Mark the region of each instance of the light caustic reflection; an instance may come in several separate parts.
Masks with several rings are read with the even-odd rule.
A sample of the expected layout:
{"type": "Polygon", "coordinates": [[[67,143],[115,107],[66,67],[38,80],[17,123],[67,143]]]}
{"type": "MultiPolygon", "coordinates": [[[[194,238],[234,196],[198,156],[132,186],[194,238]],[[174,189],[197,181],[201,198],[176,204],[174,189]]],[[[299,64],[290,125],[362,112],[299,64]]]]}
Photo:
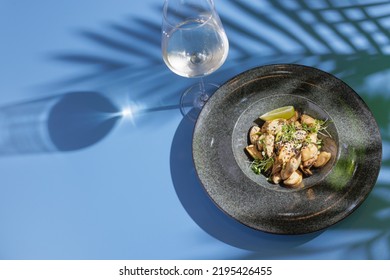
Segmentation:
{"type": "Polygon", "coordinates": [[[133,116],[131,108],[128,107],[123,109],[122,110],[120,113],[123,118],[130,117],[128,118],[132,118],[132,116],[133,116]]]}
{"type": "Polygon", "coordinates": [[[134,103],[130,101],[125,101],[123,105],[121,106],[119,111],[113,114],[113,117],[120,117],[122,122],[129,122],[133,125],[137,124],[136,123],[136,118],[140,116],[145,110],[144,106],[141,105],[137,103],[134,103]]]}

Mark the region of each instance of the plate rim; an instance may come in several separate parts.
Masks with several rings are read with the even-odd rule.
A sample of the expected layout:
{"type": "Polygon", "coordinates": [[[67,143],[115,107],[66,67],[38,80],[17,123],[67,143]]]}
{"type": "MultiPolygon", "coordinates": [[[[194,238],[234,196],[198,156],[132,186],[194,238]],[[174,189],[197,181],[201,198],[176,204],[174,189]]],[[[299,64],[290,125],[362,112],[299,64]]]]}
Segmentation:
{"type": "MultiPolygon", "coordinates": [[[[317,68],[300,64],[288,63],[279,63],[277,64],[270,64],[257,66],[246,70],[232,77],[222,84],[220,88],[210,98],[205,107],[206,109],[202,110],[197,119],[194,128],[192,136],[192,158],[194,165],[196,175],[203,189],[211,200],[222,212],[245,226],[252,228],[258,231],[274,234],[287,235],[293,235],[310,233],[323,230],[343,220],[352,214],[357,209],[358,209],[367,198],[375,186],[378,178],[381,167],[383,153],[382,148],[382,140],[378,124],[371,110],[359,94],[344,81],[332,74],[317,68]],[[249,73],[254,73],[260,70],[280,68],[288,68],[290,71],[298,68],[305,71],[313,71],[321,74],[332,80],[336,80],[354,94],[354,97],[358,99],[359,103],[364,106],[366,113],[370,114],[371,120],[374,121],[377,133],[376,137],[378,137],[380,144],[377,154],[380,155],[376,167],[376,173],[371,176],[375,178],[370,186],[366,187],[366,191],[364,195],[360,196],[358,200],[354,201],[354,206],[350,210],[339,213],[334,217],[341,215],[340,218],[327,223],[326,225],[315,229],[301,232],[277,231],[262,229],[249,225],[233,216],[216,202],[205,185],[199,173],[196,161],[196,152],[194,148],[194,144],[197,132],[206,112],[209,102],[213,100],[213,96],[217,96],[220,89],[230,85],[240,78],[243,77],[249,73]]],[[[235,89],[242,87],[242,84],[235,89]]]]}

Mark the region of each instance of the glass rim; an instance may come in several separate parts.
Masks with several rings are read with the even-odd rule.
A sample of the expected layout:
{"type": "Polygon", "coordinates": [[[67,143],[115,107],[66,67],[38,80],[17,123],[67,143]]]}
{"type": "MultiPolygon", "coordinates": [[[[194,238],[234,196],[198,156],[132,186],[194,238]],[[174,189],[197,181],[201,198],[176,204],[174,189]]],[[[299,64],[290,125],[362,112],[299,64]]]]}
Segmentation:
{"type": "MultiPolygon", "coordinates": [[[[185,27],[180,27],[180,25],[172,23],[167,17],[168,2],[171,0],[165,0],[163,6],[163,15],[164,23],[170,26],[171,27],[183,30],[188,29],[190,29],[185,27]]],[[[214,15],[215,11],[215,7],[214,2],[213,0],[206,0],[210,5],[210,13],[208,17],[206,19],[200,26],[202,26],[205,24],[207,24],[214,15]]],[[[196,18],[187,18],[190,19],[198,19],[196,18]]],[[[180,23],[179,21],[178,23],[180,23]]],[[[199,27],[198,25],[197,27],[199,27]]]]}

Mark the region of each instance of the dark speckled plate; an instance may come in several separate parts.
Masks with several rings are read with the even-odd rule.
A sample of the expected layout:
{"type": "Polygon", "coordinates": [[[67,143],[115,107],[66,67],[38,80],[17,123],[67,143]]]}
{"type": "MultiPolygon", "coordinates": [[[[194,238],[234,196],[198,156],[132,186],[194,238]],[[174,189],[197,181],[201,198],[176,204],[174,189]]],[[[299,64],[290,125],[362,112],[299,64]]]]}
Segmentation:
{"type": "Polygon", "coordinates": [[[197,173],[202,184],[211,198],[224,212],[245,225],[261,231],[280,234],[298,234],[307,233],[323,229],[345,218],[357,208],[366,198],[374,186],[380,169],[382,149],[380,133],[373,115],[360,97],[342,81],[323,71],[305,66],[284,64],[286,65],[271,65],[255,68],[245,72],[228,81],[217,90],[207,103],[200,114],[195,127],[193,139],[193,157],[197,173]],[[243,150],[248,142],[248,131],[261,114],[276,108],[291,105],[299,110],[321,119],[328,119],[332,121],[328,130],[337,146],[333,151],[333,160],[312,176],[304,179],[304,187],[299,189],[291,189],[269,183],[264,176],[254,174],[249,167],[249,159],[243,150]]]}

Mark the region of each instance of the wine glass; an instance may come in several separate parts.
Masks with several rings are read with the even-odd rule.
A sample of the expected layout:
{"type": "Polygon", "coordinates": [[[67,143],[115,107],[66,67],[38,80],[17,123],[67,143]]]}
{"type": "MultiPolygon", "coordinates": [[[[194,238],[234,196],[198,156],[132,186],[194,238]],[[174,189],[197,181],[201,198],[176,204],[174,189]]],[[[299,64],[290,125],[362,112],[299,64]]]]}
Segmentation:
{"type": "Polygon", "coordinates": [[[210,95],[218,86],[214,84],[205,84],[202,77],[210,74],[218,69],[225,61],[228,55],[229,45],[227,37],[219,17],[216,11],[213,0],[165,0],[163,8],[162,37],[162,55],[165,63],[171,71],[181,76],[191,78],[200,77],[200,82],[186,90],[181,97],[180,104],[181,113],[193,120],[196,120],[198,114],[210,95]]]}

